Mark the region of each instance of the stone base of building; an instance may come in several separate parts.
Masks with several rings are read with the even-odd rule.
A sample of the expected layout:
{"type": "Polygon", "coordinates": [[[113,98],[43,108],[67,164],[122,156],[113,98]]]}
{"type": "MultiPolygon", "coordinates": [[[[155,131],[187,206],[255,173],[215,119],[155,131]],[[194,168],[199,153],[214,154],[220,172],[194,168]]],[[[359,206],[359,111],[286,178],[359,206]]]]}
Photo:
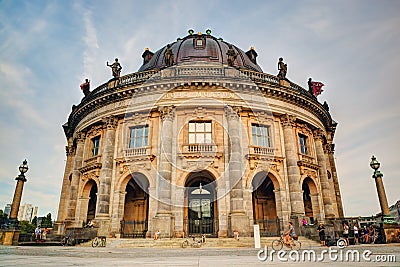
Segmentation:
{"type": "Polygon", "coordinates": [[[251,236],[251,232],[252,232],[249,227],[249,221],[244,211],[242,212],[236,212],[232,213],[229,215],[230,219],[230,226],[231,232],[228,233],[229,237],[233,237],[233,232],[237,231],[239,234],[239,236],[251,236]]]}
{"type": "Polygon", "coordinates": [[[12,246],[10,245],[16,246],[18,245],[18,241],[20,233],[20,230],[4,230],[0,231],[0,243],[1,245],[5,245],[12,246]]]}
{"type": "Polygon", "coordinates": [[[98,236],[110,236],[110,229],[111,223],[110,219],[106,218],[96,218],[94,221],[96,225],[98,228],[98,236]]]}
{"type": "Polygon", "coordinates": [[[400,241],[398,237],[400,236],[400,225],[396,224],[384,224],[383,226],[385,234],[386,242],[387,243],[399,243],[400,241]]]}
{"type": "Polygon", "coordinates": [[[152,220],[152,230],[151,228],[152,234],[153,234],[159,230],[161,238],[163,238],[167,237],[168,238],[173,237],[174,233],[174,218],[172,214],[170,213],[158,213],[152,220]]]}

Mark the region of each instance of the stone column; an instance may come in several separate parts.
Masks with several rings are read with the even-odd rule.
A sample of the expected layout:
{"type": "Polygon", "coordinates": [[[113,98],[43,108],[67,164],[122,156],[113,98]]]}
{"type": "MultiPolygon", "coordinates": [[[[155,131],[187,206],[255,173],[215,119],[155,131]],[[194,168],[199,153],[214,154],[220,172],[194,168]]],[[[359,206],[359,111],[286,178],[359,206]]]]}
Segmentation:
{"type": "Polygon", "coordinates": [[[22,172],[21,173],[18,177],[14,178],[17,180],[17,184],[15,190],[11,207],[10,215],[9,217],[11,221],[16,223],[17,221],[18,213],[22,196],[23,188],[24,184],[27,180],[22,172]]]}
{"type": "Polygon", "coordinates": [[[126,193],[125,191],[119,191],[119,190],[114,192],[113,201],[113,212],[111,220],[111,228],[110,232],[116,235],[114,236],[120,237],[121,227],[121,220],[123,220],[124,212],[125,197],[126,193]]]}
{"type": "Polygon", "coordinates": [[[109,212],[110,206],[111,185],[114,162],[114,154],[115,142],[116,128],[119,120],[115,117],[111,116],[104,119],[104,123],[106,128],[105,135],[103,143],[102,156],[102,165],[99,178],[100,183],[98,196],[97,201],[96,214],[95,219],[99,227],[99,235],[107,236],[109,234],[110,220],[109,212]]]}
{"type": "Polygon", "coordinates": [[[173,122],[175,115],[175,107],[172,106],[160,107],[160,115],[162,122],[162,126],[160,140],[161,145],[159,155],[159,160],[160,158],[157,180],[158,206],[156,215],[153,221],[153,231],[159,230],[162,237],[172,237],[174,232],[173,221],[173,217],[171,209],[171,189],[172,167],[172,156],[173,130],[173,122]]]}
{"type": "Polygon", "coordinates": [[[59,234],[63,234],[64,229],[61,227],[63,223],[67,216],[68,200],[69,202],[70,182],[69,177],[73,168],[74,160],[75,149],[73,145],[73,139],[71,136],[68,140],[68,145],[64,148],[66,148],[66,154],[67,158],[65,168],[60,199],[58,211],[58,215],[57,220],[55,224],[55,231],[59,234]]]}
{"type": "Polygon", "coordinates": [[[338,210],[338,214],[340,218],[344,218],[344,212],[343,207],[340,190],[338,179],[335,162],[334,157],[334,152],[335,144],[328,144],[327,148],[328,152],[328,157],[331,168],[332,173],[332,177],[334,184],[334,188],[336,201],[338,210]]]}
{"type": "Polygon", "coordinates": [[[72,226],[79,226],[76,220],[76,209],[78,197],[79,181],[81,174],[79,170],[82,166],[84,147],[85,133],[79,131],[76,135],[76,150],[73,165],[72,176],[70,184],[69,201],[67,214],[67,218],[65,220],[67,225],[72,226]]]}
{"type": "Polygon", "coordinates": [[[388,216],[386,215],[390,215],[390,212],[386,195],[382,179],[383,175],[382,173],[378,171],[373,177],[375,180],[377,190],[379,201],[381,208],[382,214],[388,216]]]}
{"type": "Polygon", "coordinates": [[[249,225],[244,207],[243,190],[242,181],[244,158],[241,145],[241,125],[239,112],[241,110],[237,107],[225,106],[225,113],[228,125],[228,136],[230,143],[229,167],[228,167],[230,187],[230,199],[231,203],[230,208],[230,221],[231,231],[237,230],[241,236],[245,236],[250,235],[249,225]]]}
{"type": "Polygon", "coordinates": [[[299,183],[300,179],[300,173],[299,168],[297,162],[297,143],[294,137],[294,130],[293,128],[295,120],[295,117],[291,115],[286,114],[281,117],[281,121],[283,128],[284,144],[286,159],[287,170],[289,190],[289,195],[291,206],[291,216],[299,218],[303,217],[305,215],[303,199],[302,195],[302,191],[299,183]]]}
{"type": "Polygon", "coordinates": [[[325,215],[326,218],[333,218],[334,214],[331,195],[330,192],[330,187],[327,175],[327,172],[324,152],[323,145],[323,140],[324,136],[322,130],[319,129],[314,132],[315,148],[316,148],[317,160],[320,167],[319,168],[319,173],[320,181],[322,192],[323,203],[324,207],[325,215]]]}

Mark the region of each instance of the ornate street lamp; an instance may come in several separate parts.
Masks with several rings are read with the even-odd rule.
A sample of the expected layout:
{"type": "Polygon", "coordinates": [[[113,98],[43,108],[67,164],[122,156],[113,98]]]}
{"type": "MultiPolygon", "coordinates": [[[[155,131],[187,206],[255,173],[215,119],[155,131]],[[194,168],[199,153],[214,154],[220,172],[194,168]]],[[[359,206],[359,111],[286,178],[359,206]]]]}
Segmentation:
{"type": "Polygon", "coordinates": [[[18,222],[17,218],[21,200],[24,183],[25,182],[27,181],[25,174],[28,170],[27,160],[25,159],[21,165],[19,167],[20,174],[14,179],[17,180],[17,183],[15,191],[11,208],[10,217],[10,221],[13,226],[17,226],[18,222]]]}
{"type": "Polygon", "coordinates": [[[370,166],[374,171],[372,178],[376,179],[375,180],[377,191],[382,213],[382,218],[384,223],[391,223],[393,222],[393,218],[391,218],[387,199],[382,179],[383,175],[384,174],[379,171],[380,165],[375,156],[372,156],[370,164],[370,166]]]}

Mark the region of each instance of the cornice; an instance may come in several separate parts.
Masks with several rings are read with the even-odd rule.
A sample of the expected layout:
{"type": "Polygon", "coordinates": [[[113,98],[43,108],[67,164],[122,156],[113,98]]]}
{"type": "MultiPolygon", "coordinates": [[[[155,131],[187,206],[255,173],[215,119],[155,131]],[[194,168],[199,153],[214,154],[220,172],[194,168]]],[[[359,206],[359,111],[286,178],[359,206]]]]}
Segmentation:
{"type": "Polygon", "coordinates": [[[103,84],[94,90],[86,97],[82,101],[78,106],[74,106],[67,123],[64,127],[66,127],[73,131],[75,128],[84,117],[93,111],[112,103],[130,99],[137,94],[149,94],[161,89],[166,90],[181,87],[203,87],[205,88],[228,87],[235,83],[238,84],[237,90],[249,93],[254,90],[261,91],[265,97],[282,101],[296,105],[308,111],[320,119],[322,123],[334,133],[337,123],[333,121],[329,113],[317,99],[309,94],[305,89],[293,83],[288,86],[284,86],[280,85],[275,76],[267,74],[240,70],[243,75],[251,79],[252,83],[246,83],[243,79],[237,80],[233,77],[224,76],[220,77],[189,77],[190,76],[178,77],[183,82],[178,82],[172,79],[167,79],[161,84],[150,85],[142,86],[150,78],[154,81],[160,81],[159,77],[160,75],[157,70],[131,74],[121,77],[121,81],[117,87],[110,87],[108,83],[103,84]],[[218,78],[218,81],[212,80],[218,78]]]}

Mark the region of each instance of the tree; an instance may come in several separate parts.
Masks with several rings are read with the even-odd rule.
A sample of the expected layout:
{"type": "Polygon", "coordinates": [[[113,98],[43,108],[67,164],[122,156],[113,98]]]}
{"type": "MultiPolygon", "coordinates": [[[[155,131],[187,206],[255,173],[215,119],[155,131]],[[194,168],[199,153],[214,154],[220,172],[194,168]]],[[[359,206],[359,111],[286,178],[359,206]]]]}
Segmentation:
{"type": "Polygon", "coordinates": [[[52,222],[51,213],[48,213],[46,217],[40,217],[41,221],[40,224],[42,228],[52,228],[52,222]]]}
{"type": "Polygon", "coordinates": [[[38,221],[37,216],[35,216],[32,220],[32,222],[31,223],[36,226],[37,226],[37,219],[38,221]]]}
{"type": "Polygon", "coordinates": [[[21,230],[21,234],[29,234],[34,233],[34,231],[36,227],[37,226],[33,224],[28,221],[22,221],[20,222],[21,230]]]}

